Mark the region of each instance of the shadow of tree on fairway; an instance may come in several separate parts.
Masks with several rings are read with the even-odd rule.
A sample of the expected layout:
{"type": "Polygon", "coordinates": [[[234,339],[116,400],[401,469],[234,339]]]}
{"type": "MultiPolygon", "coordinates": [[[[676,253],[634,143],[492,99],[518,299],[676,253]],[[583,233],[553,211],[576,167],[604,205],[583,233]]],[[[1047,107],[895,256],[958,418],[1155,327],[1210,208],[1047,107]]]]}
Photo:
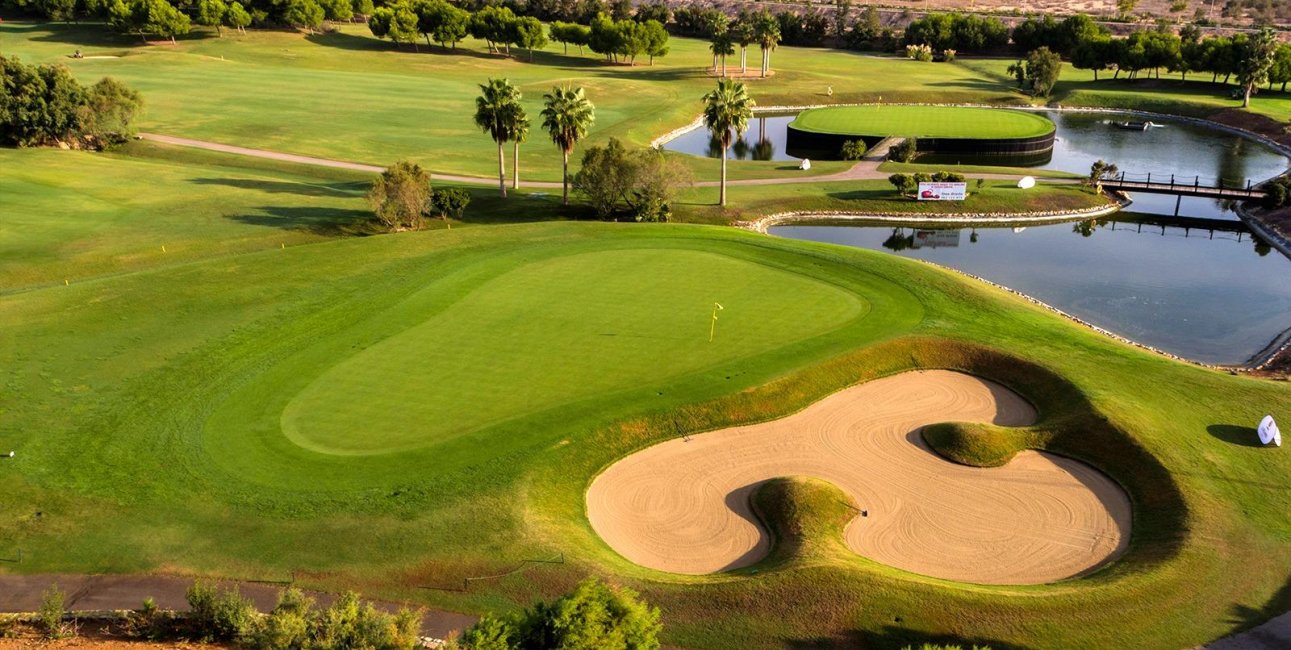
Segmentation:
{"type": "Polygon", "coordinates": [[[1255,447],[1262,447],[1257,430],[1252,427],[1228,424],[1215,424],[1207,426],[1207,432],[1214,437],[1228,443],[1242,446],[1255,447]]]}
{"type": "Polygon", "coordinates": [[[1291,577],[1288,577],[1281,588],[1261,607],[1257,608],[1238,604],[1234,606],[1230,615],[1230,621],[1234,626],[1234,632],[1248,629],[1259,625],[1275,617],[1283,614],[1291,610],[1291,577]]]}
{"type": "Polygon", "coordinates": [[[907,647],[917,648],[924,643],[959,646],[966,650],[971,650],[974,646],[994,650],[1032,650],[1026,646],[989,639],[970,637],[957,637],[945,635],[933,635],[903,628],[897,624],[883,626],[879,631],[851,630],[838,635],[786,640],[785,647],[797,650],[845,648],[863,648],[867,650],[900,650],[907,647]]]}
{"type": "Polygon", "coordinates": [[[359,197],[364,195],[371,184],[364,182],[331,182],[309,183],[240,178],[197,178],[190,181],[195,184],[204,185],[216,185],[277,194],[289,194],[318,197],[353,196],[359,197]]]}
{"type": "Polygon", "coordinates": [[[372,213],[366,210],[320,207],[300,207],[266,206],[258,208],[261,213],[231,215],[226,218],[250,225],[274,227],[292,231],[304,231],[318,235],[331,237],[365,235],[375,233],[371,226],[372,213]]]}

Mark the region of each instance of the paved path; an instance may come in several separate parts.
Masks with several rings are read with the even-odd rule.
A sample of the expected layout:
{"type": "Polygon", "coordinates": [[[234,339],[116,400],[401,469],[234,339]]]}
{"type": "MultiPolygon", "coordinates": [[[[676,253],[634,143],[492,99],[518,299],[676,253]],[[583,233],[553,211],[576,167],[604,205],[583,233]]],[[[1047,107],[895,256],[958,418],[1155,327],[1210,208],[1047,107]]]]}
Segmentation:
{"type": "MultiPolygon", "coordinates": [[[[184,592],[193,584],[194,578],[156,575],[101,575],[37,574],[33,575],[0,575],[0,612],[32,612],[38,609],[44,592],[56,584],[66,595],[66,608],[70,611],[137,609],[146,598],[153,598],[162,609],[188,610],[184,592]]],[[[452,631],[459,631],[477,621],[475,617],[444,611],[428,610],[423,615],[422,634],[443,639],[452,631]]],[[[243,595],[253,600],[258,610],[268,611],[273,608],[284,585],[242,582],[219,582],[226,586],[236,586],[243,595]]],[[[307,592],[322,605],[330,604],[335,598],[334,594],[307,592]]],[[[397,611],[403,604],[371,600],[376,607],[388,611],[397,611]]]]}
{"type": "MultiPolygon", "coordinates": [[[[368,164],[343,161],[244,147],[158,134],[142,133],[138,136],[144,140],[165,144],[301,164],[351,170],[378,174],[384,171],[384,167],[368,164]]],[[[823,175],[730,180],[727,186],[755,186],[866,180],[886,180],[890,175],[877,169],[884,160],[868,157],[845,171],[823,175]]],[[[497,180],[492,178],[432,173],[430,177],[434,180],[466,184],[497,186],[497,180]]],[[[522,188],[562,189],[561,182],[539,181],[522,181],[522,188]]],[[[981,178],[995,180],[1010,180],[1020,177],[1015,174],[986,174],[966,174],[970,178],[981,178]]],[[[1055,179],[1037,178],[1042,182],[1073,183],[1076,179],[1055,179]]],[[[699,187],[716,187],[719,181],[702,181],[694,184],[699,187]]]]}
{"type": "Polygon", "coordinates": [[[1268,621],[1261,625],[1241,633],[1226,637],[1204,646],[1205,650],[1285,650],[1291,647],[1291,612],[1287,612],[1268,621]]]}

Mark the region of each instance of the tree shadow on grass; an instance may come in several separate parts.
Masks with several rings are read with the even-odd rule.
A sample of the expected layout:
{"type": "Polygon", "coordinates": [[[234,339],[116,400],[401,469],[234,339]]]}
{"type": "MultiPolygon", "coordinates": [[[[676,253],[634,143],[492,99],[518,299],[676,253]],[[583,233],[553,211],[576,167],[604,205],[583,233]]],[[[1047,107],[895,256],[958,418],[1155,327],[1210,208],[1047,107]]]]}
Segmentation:
{"type": "Polygon", "coordinates": [[[894,617],[896,624],[883,626],[879,631],[853,630],[836,635],[787,640],[785,646],[795,650],[846,648],[861,648],[877,650],[897,650],[907,647],[917,648],[926,643],[958,646],[968,650],[974,647],[988,647],[992,650],[1029,650],[1028,646],[1019,645],[990,639],[929,634],[899,627],[899,617],[894,617]]]}
{"type": "Polygon", "coordinates": [[[300,207],[267,206],[258,208],[260,213],[232,215],[226,218],[250,225],[275,227],[291,231],[303,231],[322,236],[334,237],[366,235],[374,232],[370,224],[373,215],[368,211],[353,209],[318,207],[300,207]]]}
{"type": "Polygon", "coordinates": [[[362,196],[371,184],[363,182],[320,182],[316,184],[308,183],[239,178],[197,178],[190,181],[195,184],[204,185],[216,185],[277,194],[291,194],[317,197],[362,196]]]}
{"type": "Polygon", "coordinates": [[[1243,630],[1254,627],[1291,610],[1291,578],[1289,578],[1276,593],[1261,607],[1257,608],[1238,604],[1233,607],[1230,617],[1230,621],[1236,629],[1243,630]]]}
{"type": "Polygon", "coordinates": [[[1257,430],[1252,427],[1228,424],[1214,424],[1207,427],[1207,432],[1215,438],[1231,444],[1250,447],[1260,447],[1265,446],[1260,443],[1257,430]]]}
{"type": "MultiPolygon", "coordinates": [[[[43,22],[25,25],[31,29],[47,32],[29,39],[36,42],[64,43],[82,47],[116,47],[145,48],[151,46],[135,34],[122,34],[111,29],[108,25],[100,23],[72,24],[64,23],[43,22]]],[[[217,37],[213,31],[199,30],[176,38],[179,43],[212,39],[217,37]]],[[[171,45],[167,38],[162,48],[171,45]]],[[[151,36],[158,41],[162,41],[161,37],[151,36]]]]}

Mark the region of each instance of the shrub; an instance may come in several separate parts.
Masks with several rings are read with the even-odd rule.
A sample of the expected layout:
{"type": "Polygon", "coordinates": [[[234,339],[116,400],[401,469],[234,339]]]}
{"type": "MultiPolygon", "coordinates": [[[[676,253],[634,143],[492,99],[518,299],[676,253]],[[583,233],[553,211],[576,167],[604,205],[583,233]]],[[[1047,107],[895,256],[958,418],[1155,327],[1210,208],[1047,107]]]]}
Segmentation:
{"type": "Polygon", "coordinates": [[[843,160],[861,160],[864,156],[867,150],[867,146],[863,140],[851,140],[845,142],[842,146],[841,153],[843,160]]]}
{"type": "Polygon", "coordinates": [[[955,61],[958,52],[954,49],[948,49],[950,48],[942,50],[942,60],[945,62],[951,62],[955,61]]]}
{"type": "Polygon", "coordinates": [[[931,180],[938,182],[965,182],[965,178],[962,174],[945,171],[940,171],[931,175],[931,180]]]}
{"type": "Polygon", "coordinates": [[[107,77],[89,88],[81,85],[64,65],[27,66],[16,59],[0,56],[0,145],[27,147],[61,143],[79,147],[101,148],[124,141],[132,131],[130,125],[142,105],[142,101],[136,92],[107,77]]]}
{"type": "Polygon", "coordinates": [[[140,608],[129,612],[124,620],[123,631],[126,637],[138,639],[155,640],[168,635],[173,632],[171,625],[173,618],[170,613],[161,611],[153,598],[146,598],[140,608]]]}
{"type": "Polygon", "coordinates": [[[931,62],[933,59],[933,50],[929,45],[921,44],[912,44],[906,46],[906,56],[910,59],[925,62],[931,62]]]}
{"type": "Polygon", "coordinates": [[[62,623],[65,612],[65,594],[54,584],[43,594],[37,617],[39,627],[48,639],[60,639],[68,635],[68,628],[62,623]]]}
{"type": "Polygon", "coordinates": [[[429,173],[415,163],[402,161],[386,169],[374,182],[367,196],[377,222],[387,229],[393,231],[421,229],[424,225],[423,216],[429,211],[432,194],[429,173]]]}
{"type": "Polygon", "coordinates": [[[898,162],[909,162],[916,157],[918,149],[917,138],[908,138],[889,149],[889,159],[898,162]]]}
{"type": "Polygon", "coordinates": [[[1285,176],[1266,183],[1263,189],[1267,192],[1263,202],[1263,206],[1269,209],[1276,209],[1288,206],[1291,206],[1291,177],[1285,176]]]}
{"type": "Polygon", "coordinates": [[[186,592],[186,599],[190,607],[189,623],[195,635],[202,639],[222,641],[239,641],[249,638],[253,635],[257,621],[257,613],[252,602],[241,595],[236,588],[222,589],[198,581],[186,592]]]}
{"type": "Polygon", "coordinates": [[[449,188],[434,191],[431,200],[431,209],[446,221],[451,218],[460,220],[471,199],[470,193],[465,190],[456,188],[449,188]]]}
{"type": "Polygon", "coordinates": [[[591,147],[584,152],[580,171],[573,178],[574,189],[586,197],[601,219],[621,217],[634,221],[668,221],[671,215],[670,205],[678,189],[691,183],[688,168],[652,149],[642,149],[629,152],[618,139],[611,138],[607,145],[591,147]]]}
{"type": "Polygon", "coordinates": [[[657,638],[661,628],[659,610],[642,601],[637,594],[628,588],[612,586],[590,577],[578,585],[573,592],[551,603],[540,602],[520,615],[509,617],[488,615],[463,633],[459,646],[473,650],[509,650],[523,648],[594,648],[610,650],[646,650],[660,647],[657,638]]]}
{"type": "Polygon", "coordinates": [[[906,196],[911,195],[917,190],[917,184],[912,175],[903,173],[897,173],[891,175],[888,180],[897,190],[901,195],[906,196]]]}

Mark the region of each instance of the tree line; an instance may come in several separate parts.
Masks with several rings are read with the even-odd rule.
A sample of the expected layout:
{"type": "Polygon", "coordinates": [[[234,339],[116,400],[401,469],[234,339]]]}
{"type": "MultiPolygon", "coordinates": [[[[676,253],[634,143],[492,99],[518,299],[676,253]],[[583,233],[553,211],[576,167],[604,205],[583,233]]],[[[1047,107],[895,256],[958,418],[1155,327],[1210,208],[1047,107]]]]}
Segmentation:
{"type": "Polygon", "coordinates": [[[132,132],[131,124],[142,108],[142,99],[138,93],[108,76],[88,87],[77,81],[64,65],[27,65],[15,58],[0,56],[0,145],[23,147],[61,145],[73,148],[101,149],[125,141],[132,132]]]}

